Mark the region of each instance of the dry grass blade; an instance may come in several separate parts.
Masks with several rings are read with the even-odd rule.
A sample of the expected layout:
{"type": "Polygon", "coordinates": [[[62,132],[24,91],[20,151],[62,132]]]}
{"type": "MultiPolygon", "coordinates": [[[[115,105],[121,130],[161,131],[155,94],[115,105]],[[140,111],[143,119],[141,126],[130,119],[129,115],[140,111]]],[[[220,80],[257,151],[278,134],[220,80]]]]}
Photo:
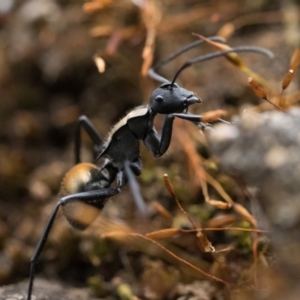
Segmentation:
{"type": "Polygon", "coordinates": [[[155,201],[151,203],[151,206],[162,216],[166,219],[172,219],[172,216],[168,210],[161,205],[158,201],[155,201]]]}
{"type": "Polygon", "coordinates": [[[176,202],[177,205],[181,212],[185,215],[186,215],[192,225],[195,229],[197,228],[195,224],[191,218],[188,214],[183,208],[179,202],[175,194],[174,188],[167,174],[164,174],[164,182],[167,189],[176,202]]]}
{"type": "Polygon", "coordinates": [[[249,77],[248,80],[248,82],[250,86],[254,92],[258,97],[263,99],[269,103],[277,109],[281,111],[285,111],[282,107],[272,102],[268,99],[266,91],[262,88],[256,80],[251,77],[249,77]]]}
{"type": "Polygon", "coordinates": [[[112,26],[106,25],[100,25],[92,28],[89,33],[91,37],[95,37],[93,38],[100,37],[106,37],[111,35],[113,31],[114,30],[112,26]]]}
{"type": "MultiPolygon", "coordinates": [[[[192,174],[197,174],[199,177],[205,199],[208,204],[213,204],[214,206],[223,205],[222,201],[217,201],[217,203],[210,199],[207,188],[207,183],[211,184],[218,192],[223,198],[227,202],[225,208],[233,207],[236,213],[241,216],[251,224],[255,229],[248,230],[254,232],[257,227],[257,222],[255,218],[241,205],[234,202],[228,194],[226,193],[221,185],[201,167],[201,163],[199,155],[195,151],[195,146],[191,146],[192,142],[188,140],[187,134],[180,134],[180,132],[177,132],[176,136],[185,150],[188,158],[190,167],[194,170],[192,174]]],[[[257,238],[256,234],[253,238],[253,257],[254,261],[257,261],[257,238]]],[[[254,280],[256,283],[256,273],[254,273],[254,280]]],[[[222,230],[225,228],[217,228],[217,229],[222,230]]]]}
{"type": "MultiPolygon", "coordinates": [[[[206,174],[206,180],[210,185],[214,187],[214,188],[219,194],[227,203],[227,207],[224,209],[228,209],[231,208],[234,202],[221,185],[220,183],[207,173],[206,174]]],[[[216,200],[220,202],[222,201],[216,200]]]]}
{"type": "Polygon", "coordinates": [[[284,91],[289,85],[293,78],[295,73],[293,69],[290,69],[285,76],[283,81],[282,84],[282,91],[284,91]]]}
{"type": "MultiPolygon", "coordinates": [[[[213,41],[210,40],[201,35],[194,33],[192,34],[203,40],[208,44],[212,45],[215,48],[219,51],[232,49],[232,48],[225,44],[220,43],[213,41]]],[[[241,69],[245,69],[245,65],[237,54],[233,52],[234,53],[229,53],[223,56],[226,58],[233,64],[241,69]]]]}
{"type": "Polygon", "coordinates": [[[216,253],[220,253],[227,252],[234,250],[234,247],[226,247],[228,248],[224,248],[216,250],[215,254],[216,253]]]}
{"type": "Polygon", "coordinates": [[[152,239],[163,239],[167,238],[172,237],[177,234],[181,232],[181,230],[180,229],[172,228],[166,228],[168,229],[164,229],[155,231],[145,234],[148,237],[152,239]]]}
{"type": "Polygon", "coordinates": [[[283,93],[288,87],[293,79],[297,68],[298,68],[300,60],[300,49],[296,49],[293,54],[290,61],[290,68],[284,78],[282,82],[281,89],[282,89],[281,94],[279,100],[279,105],[281,106],[285,106],[287,105],[285,97],[283,97],[283,93]]]}
{"type": "Polygon", "coordinates": [[[255,228],[257,228],[257,222],[255,218],[248,212],[248,210],[241,205],[237,203],[234,203],[233,205],[233,209],[246,220],[255,228]]]}
{"type": "Polygon", "coordinates": [[[217,36],[220,36],[226,39],[230,37],[234,33],[235,29],[235,25],[231,22],[229,23],[227,23],[221,27],[219,31],[217,32],[217,36]]]}
{"type": "Polygon", "coordinates": [[[198,231],[238,231],[251,232],[262,233],[266,233],[269,231],[260,229],[252,228],[248,228],[234,227],[230,227],[214,228],[204,227],[206,228],[188,229],[181,229],[180,232],[186,232],[186,233],[198,231]]]}
{"type": "Polygon", "coordinates": [[[206,201],[208,204],[214,207],[222,210],[228,209],[233,205],[226,203],[228,202],[219,201],[221,200],[208,199],[208,201],[206,201]]]}
{"type": "Polygon", "coordinates": [[[145,46],[143,50],[142,57],[144,61],[143,63],[141,72],[143,76],[147,76],[149,68],[151,67],[153,60],[153,56],[155,48],[155,44],[156,30],[149,30],[147,34],[147,37],[145,46]]]}
{"type": "MultiPolygon", "coordinates": [[[[178,207],[184,215],[186,215],[195,230],[197,228],[194,222],[187,212],[185,211],[179,202],[175,194],[174,188],[172,184],[169,179],[168,175],[166,174],[164,174],[164,179],[165,185],[167,188],[169,192],[175,200],[178,207]]],[[[197,243],[200,249],[205,252],[214,252],[215,250],[214,248],[206,236],[206,235],[199,231],[196,236],[197,236],[197,243]]]]}
{"type": "Polygon", "coordinates": [[[207,123],[215,121],[223,117],[228,113],[224,110],[218,109],[220,110],[215,110],[207,112],[202,115],[202,122],[207,123]]]}
{"type": "Polygon", "coordinates": [[[156,241],[144,235],[136,233],[131,233],[130,235],[138,237],[148,241],[154,244],[160,248],[174,258],[184,264],[195,270],[205,276],[211,279],[222,283],[230,286],[234,286],[232,284],[222,279],[212,275],[198,268],[192,264],[185,260],[179,257],[172,252],[156,241]]]}
{"type": "MultiPolygon", "coordinates": [[[[122,231],[116,231],[108,232],[102,235],[103,238],[111,239],[125,244],[136,244],[135,239],[138,238],[151,243],[155,245],[177,261],[200,274],[211,279],[222,283],[228,285],[232,286],[232,284],[222,279],[212,275],[202,270],[186,260],[181,258],[161,244],[151,238],[157,236],[161,234],[170,235],[174,234],[174,229],[166,230],[162,230],[161,233],[157,232],[150,233],[146,235],[134,232],[122,231]]],[[[195,229],[194,232],[198,232],[195,229]]]]}
{"type": "Polygon", "coordinates": [[[267,95],[265,90],[251,77],[249,77],[248,80],[248,82],[250,86],[254,92],[258,97],[263,99],[266,100],[267,100],[267,95]]]}
{"type": "Polygon", "coordinates": [[[208,44],[213,46],[215,48],[220,51],[223,50],[228,50],[232,48],[227,45],[222,43],[221,43],[213,41],[212,41],[201,35],[196,33],[191,33],[195,36],[204,41],[208,44]]]}
{"type": "Polygon", "coordinates": [[[204,252],[208,253],[215,252],[215,248],[213,247],[211,243],[208,239],[207,236],[202,232],[200,231],[196,234],[197,238],[197,244],[200,249],[204,252]]]}
{"type": "Polygon", "coordinates": [[[85,13],[87,13],[91,14],[103,9],[107,7],[108,6],[112,5],[113,1],[111,0],[93,0],[95,1],[90,1],[83,4],[82,8],[85,13]]]}
{"type": "Polygon", "coordinates": [[[253,261],[254,272],[253,275],[254,279],[254,283],[257,289],[258,287],[257,269],[258,255],[258,235],[257,233],[253,233],[252,238],[253,242],[252,243],[253,261]]]}
{"type": "Polygon", "coordinates": [[[290,69],[294,70],[294,71],[298,68],[300,61],[300,50],[298,47],[294,52],[291,58],[290,63],[290,69]]]}
{"type": "Polygon", "coordinates": [[[152,64],[155,47],[155,40],[158,27],[161,22],[162,18],[162,9],[159,5],[158,1],[149,0],[144,2],[140,7],[142,15],[143,22],[147,30],[146,40],[142,55],[143,63],[141,72],[143,76],[147,76],[148,71],[152,64]]]}
{"type": "Polygon", "coordinates": [[[188,214],[183,208],[179,202],[175,194],[175,191],[173,186],[168,176],[168,174],[164,174],[164,182],[167,189],[170,194],[174,199],[175,200],[178,207],[183,214],[186,215],[189,220],[194,228],[196,228],[196,226],[193,221],[188,214]]]}
{"type": "Polygon", "coordinates": [[[284,92],[290,84],[293,78],[295,73],[293,69],[289,69],[289,70],[285,76],[282,83],[282,91],[279,100],[279,105],[285,107],[286,105],[285,97],[283,96],[284,92]]]}
{"type": "MultiPolygon", "coordinates": [[[[171,195],[172,197],[176,198],[175,193],[174,188],[168,176],[168,174],[164,174],[164,182],[166,187],[168,191],[171,195]]],[[[180,205],[179,203],[180,210],[181,209],[182,209],[180,205]]],[[[177,199],[176,200],[176,202],[178,202],[177,199]]]]}
{"type": "Polygon", "coordinates": [[[230,197],[224,190],[221,185],[208,174],[203,168],[201,158],[197,152],[195,147],[194,140],[187,135],[187,131],[184,126],[179,126],[174,134],[186,153],[186,156],[188,160],[188,165],[192,176],[190,177],[197,179],[200,183],[202,190],[203,195],[206,203],[213,205],[220,204],[219,208],[223,207],[223,209],[229,209],[232,205],[233,201],[230,197]],[[217,200],[211,200],[208,191],[207,182],[213,186],[221,196],[227,203],[217,200]]]}
{"type": "MultiPolygon", "coordinates": [[[[249,76],[250,76],[256,79],[256,81],[260,83],[269,89],[272,94],[274,94],[267,81],[256,73],[247,67],[243,61],[237,53],[232,52],[225,55],[224,56],[228,61],[237,67],[243,72],[249,76]]],[[[206,38],[201,35],[193,33],[196,36],[203,40],[207,43],[211,45],[219,51],[232,49],[232,48],[225,44],[220,43],[212,41],[206,38]]]]}
{"type": "Polygon", "coordinates": [[[131,235],[131,232],[121,231],[112,231],[105,233],[101,235],[101,238],[106,239],[111,239],[121,243],[125,243],[125,244],[129,242],[129,239],[131,235]]]}
{"type": "Polygon", "coordinates": [[[221,214],[223,215],[218,215],[210,219],[206,222],[206,226],[208,227],[215,228],[222,228],[225,226],[227,226],[234,223],[237,219],[237,216],[234,214],[221,214]]]}

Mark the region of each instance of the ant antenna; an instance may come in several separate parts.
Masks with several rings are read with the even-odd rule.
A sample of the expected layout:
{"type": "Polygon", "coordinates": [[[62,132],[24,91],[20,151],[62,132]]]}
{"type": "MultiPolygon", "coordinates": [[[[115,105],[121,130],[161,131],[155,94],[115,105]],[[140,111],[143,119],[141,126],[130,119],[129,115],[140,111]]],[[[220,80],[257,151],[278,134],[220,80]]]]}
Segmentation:
{"type": "MultiPolygon", "coordinates": [[[[148,74],[149,77],[162,83],[169,83],[170,81],[158,74],[156,71],[161,67],[174,59],[185,52],[199,45],[204,43],[206,41],[201,40],[197,40],[191,43],[190,43],[185,46],[158,63],[151,68],[149,69],[148,74]]],[[[227,41],[223,38],[218,36],[214,36],[206,38],[213,41],[215,41],[224,43],[227,41]]]]}
{"type": "Polygon", "coordinates": [[[273,59],[274,55],[271,51],[261,47],[251,46],[241,46],[239,47],[235,47],[227,50],[219,51],[211,53],[204,55],[202,55],[188,61],[178,70],[173,79],[170,86],[171,88],[173,87],[176,80],[179,75],[183,70],[192,65],[200,62],[209,60],[222,56],[227,55],[225,54],[236,52],[234,53],[241,52],[250,52],[259,53],[267,56],[273,59]]]}

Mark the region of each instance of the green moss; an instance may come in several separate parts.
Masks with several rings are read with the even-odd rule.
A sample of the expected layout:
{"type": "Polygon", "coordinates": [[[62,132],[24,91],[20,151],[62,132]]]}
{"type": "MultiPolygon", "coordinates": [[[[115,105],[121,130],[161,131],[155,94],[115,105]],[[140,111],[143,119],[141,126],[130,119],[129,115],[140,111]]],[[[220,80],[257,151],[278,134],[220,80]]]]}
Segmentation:
{"type": "Polygon", "coordinates": [[[92,288],[93,292],[96,295],[94,296],[100,297],[105,295],[105,290],[104,283],[102,278],[98,276],[92,276],[87,279],[87,283],[90,288],[92,288]]]}

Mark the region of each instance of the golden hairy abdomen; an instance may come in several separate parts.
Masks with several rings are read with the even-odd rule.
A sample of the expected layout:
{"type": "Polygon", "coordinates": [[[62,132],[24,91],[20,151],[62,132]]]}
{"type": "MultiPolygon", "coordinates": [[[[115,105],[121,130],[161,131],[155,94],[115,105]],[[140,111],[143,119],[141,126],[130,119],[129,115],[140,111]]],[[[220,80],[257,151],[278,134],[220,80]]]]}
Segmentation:
{"type": "Polygon", "coordinates": [[[70,194],[74,194],[80,192],[83,186],[84,186],[92,180],[95,175],[99,172],[99,168],[96,166],[90,163],[81,163],[76,165],[68,172],[67,172],[62,182],[61,188],[60,195],[63,196],[70,194]]]}
{"type": "MultiPolygon", "coordinates": [[[[62,182],[60,193],[61,197],[72,194],[83,192],[88,183],[97,175],[99,171],[98,167],[90,163],[81,163],[74,166],[65,176],[62,182]]],[[[63,212],[70,224],[74,227],[80,230],[83,230],[87,227],[96,219],[99,214],[99,209],[94,206],[85,203],[78,198],[78,201],[67,204],[62,207],[63,212]]]]}

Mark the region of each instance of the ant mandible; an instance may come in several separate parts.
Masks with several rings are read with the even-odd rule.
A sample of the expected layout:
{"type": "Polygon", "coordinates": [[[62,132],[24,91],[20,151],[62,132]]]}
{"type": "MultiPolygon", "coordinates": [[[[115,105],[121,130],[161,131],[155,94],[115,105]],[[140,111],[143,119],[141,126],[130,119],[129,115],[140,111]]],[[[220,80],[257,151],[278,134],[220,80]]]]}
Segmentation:
{"type": "MultiPolygon", "coordinates": [[[[48,236],[59,208],[62,205],[64,214],[74,228],[83,230],[91,224],[105,205],[109,198],[119,193],[121,188],[128,182],[139,210],[143,216],[147,215],[146,206],[141,196],[135,177],[140,175],[142,171],[142,163],[139,148],[139,140],[142,140],[155,157],[161,157],[169,147],[171,139],[174,119],[179,118],[189,121],[204,129],[206,125],[201,122],[201,116],[188,113],[189,106],[202,101],[193,92],[179,86],[175,82],[180,73],[186,68],[196,63],[209,60],[235,52],[254,52],[273,57],[272,53],[265,48],[249,46],[243,46],[199,56],[186,62],[177,72],[171,82],[157,73],[157,69],[174,59],[181,54],[203,43],[202,39],[189,44],[156,65],[149,70],[149,77],[163,84],[152,92],[149,105],[138,107],[131,111],[112,128],[105,143],[87,117],[80,116],[75,135],[75,165],[65,176],[63,180],[60,195],[60,199],[50,216],[30,262],[30,275],[27,300],[31,300],[34,277],[37,262],[48,236]],[[101,169],[92,163],[80,163],[80,128],[83,128],[98,148],[102,148],[95,161],[104,156],[106,157],[101,169]],[[160,134],[158,134],[153,124],[156,114],[165,114],[165,120],[160,134]],[[93,208],[87,215],[80,204],[93,208]],[[116,179],[117,187],[110,187],[116,179]]],[[[209,37],[210,40],[225,42],[221,37],[209,37]]]]}

